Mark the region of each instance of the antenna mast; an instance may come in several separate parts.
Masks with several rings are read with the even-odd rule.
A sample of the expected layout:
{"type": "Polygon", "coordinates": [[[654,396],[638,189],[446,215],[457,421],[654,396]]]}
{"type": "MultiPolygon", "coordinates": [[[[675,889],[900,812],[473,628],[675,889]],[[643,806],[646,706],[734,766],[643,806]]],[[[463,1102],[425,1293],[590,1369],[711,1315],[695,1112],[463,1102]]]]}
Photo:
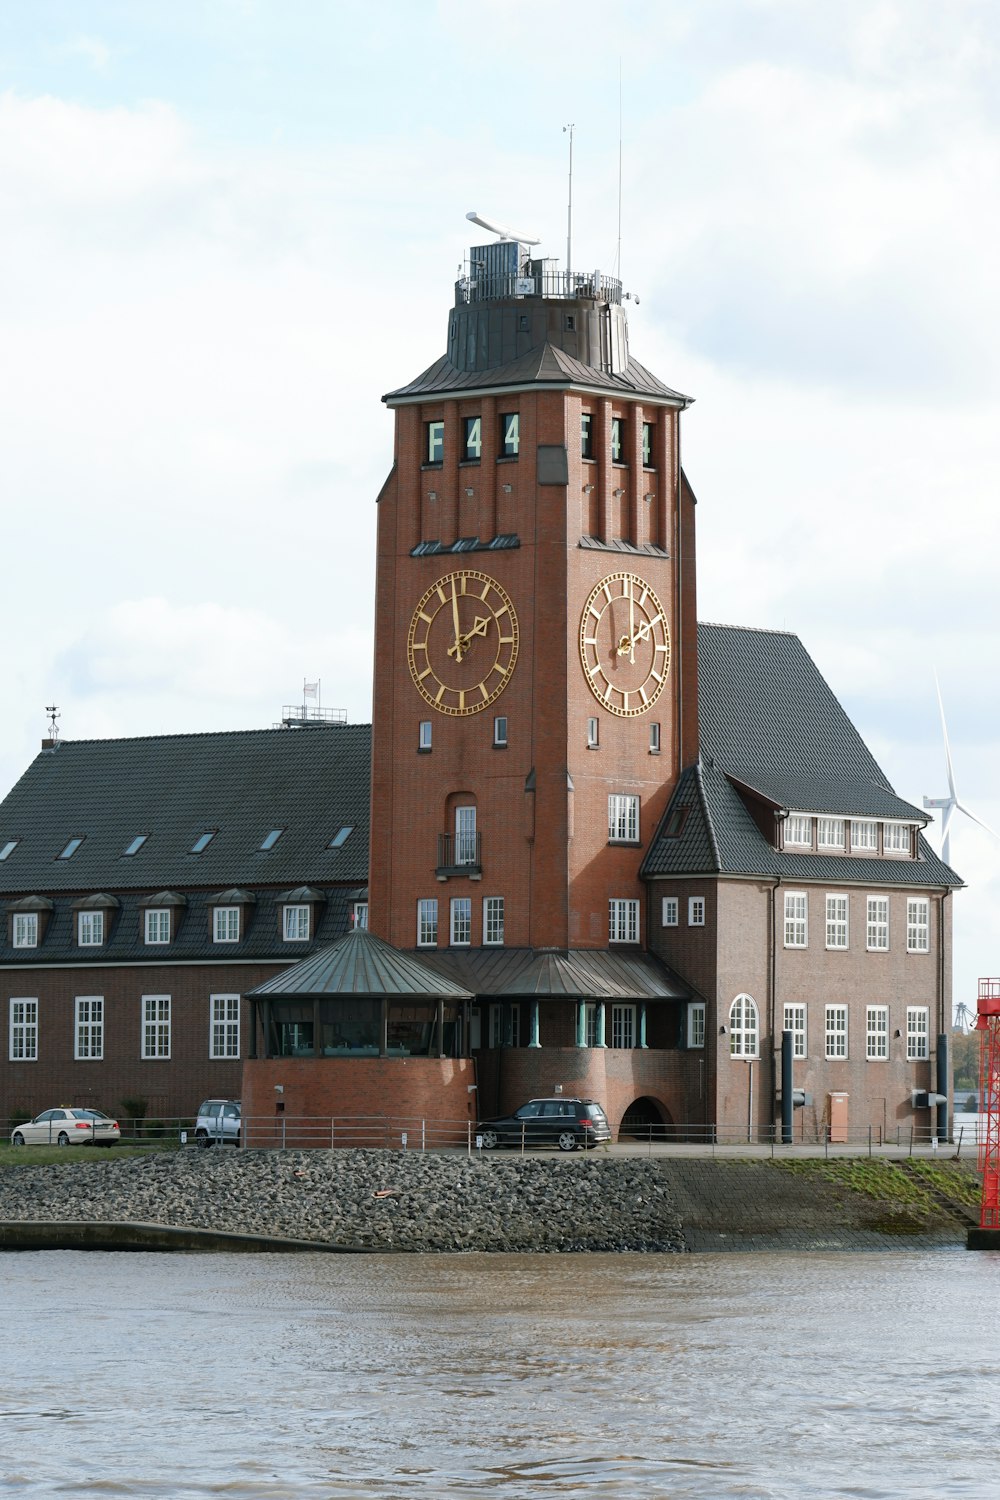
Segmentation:
{"type": "Polygon", "coordinates": [[[618,234],[616,264],[616,274],[621,279],[622,201],[622,161],[623,157],[622,144],[622,64],[621,57],[619,57],[619,106],[618,199],[618,234]]]}
{"type": "Polygon", "coordinates": [[[567,252],[566,263],[567,293],[569,290],[569,285],[572,257],[572,194],[573,172],[573,134],[575,127],[574,122],[563,126],[563,132],[569,134],[569,163],[568,186],[567,252]]]}

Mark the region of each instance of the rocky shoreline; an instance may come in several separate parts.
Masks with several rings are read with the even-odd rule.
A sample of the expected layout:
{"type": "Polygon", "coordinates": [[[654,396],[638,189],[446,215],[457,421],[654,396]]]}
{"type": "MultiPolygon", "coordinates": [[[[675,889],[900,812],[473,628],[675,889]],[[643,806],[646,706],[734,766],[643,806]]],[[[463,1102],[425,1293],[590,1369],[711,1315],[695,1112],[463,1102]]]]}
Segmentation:
{"type": "Polygon", "coordinates": [[[588,1154],[552,1160],[508,1155],[479,1158],[370,1150],[312,1151],[188,1150],[121,1159],[36,1166],[18,1164],[0,1174],[0,1221],[163,1225],[249,1236],[315,1242],[318,1246],[356,1250],[448,1252],[465,1251],[514,1252],[626,1251],[680,1253],[686,1249],[683,1228],[666,1178],[656,1163],[644,1158],[607,1158],[588,1154]]]}

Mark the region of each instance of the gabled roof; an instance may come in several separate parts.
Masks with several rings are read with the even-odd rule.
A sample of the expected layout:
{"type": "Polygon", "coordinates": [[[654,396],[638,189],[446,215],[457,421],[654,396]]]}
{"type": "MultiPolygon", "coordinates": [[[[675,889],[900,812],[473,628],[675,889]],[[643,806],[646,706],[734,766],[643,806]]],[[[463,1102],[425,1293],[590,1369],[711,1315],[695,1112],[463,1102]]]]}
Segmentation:
{"type": "Polygon", "coordinates": [[[146,891],[239,886],[363,883],[367,880],[371,725],[336,725],[322,727],[171,735],[144,738],[61,742],[56,750],[42,751],[0,805],[0,842],[17,837],[17,847],[0,866],[0,894],[137,889],[146,891]],[[331,838],[345,825],[354,830],[339,849],[328,849],[331,838]],[[71,859],[58,858],[71,836],[84,837],[71,859]],[[211,829],[216,831],[200,855],[190,852],[197,838],[211,829]],[[122,852],[139,833],[148,835],[136,854],[122,852]],[[284,830],[270,850],[260,848],[270,830],[284,830]]]}
{"type": "Polygon", "coordinates": [[[366,929],[356,928],[340,939],[248,992],[252,996],[402,996],[406,998],[461,1000],[472,998],[470,992],[432,968],[414,955],[398,950],[366,929]]]}
{"type": "Polygon", "coordinates": [[[630,358],[624,371],[612,374],[579,361],[550,343],[544,343],[511,361],[485,370],[461,371],[444,355],[408,384],[385,395],[382,399],[389,405],[436,394],[454,393],[506,386],[517,387],[533,384],[581,387],[652,397],[666,404],[688,406],[692,399],[668,387],[636,360],[630,358]]]}
{"type": "Polygon", "coordinates": [[[796,635],[703,623],[698,626],[700,762],[682,773],[662,825],[642,865],[643,875],[740,874],[833,882],[942,887],[962,884],[920,836],[918,860],[777,851],[752,818],[747,799],[750,793],[780,809],[862,818],[899,819],[925,824],[927,815],[898,796],[796,635]],[[664,831],[678,825],[677,812],[686,810],[676,837],[664,831]]]}

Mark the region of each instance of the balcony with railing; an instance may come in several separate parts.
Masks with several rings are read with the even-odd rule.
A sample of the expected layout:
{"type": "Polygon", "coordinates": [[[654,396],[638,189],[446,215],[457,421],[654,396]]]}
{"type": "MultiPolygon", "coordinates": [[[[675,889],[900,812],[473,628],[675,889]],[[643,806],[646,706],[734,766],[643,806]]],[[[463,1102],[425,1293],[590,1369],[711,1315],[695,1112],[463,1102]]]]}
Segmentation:
{"type": "Polygon", "coordinates": [[[457,876],[478,880],[482,877],[481,856],[481,832],[460,830],[455,833],[438,834],[438,849],[436,875],[440,882],[457,876]]]}
{"type": "Polygon", "coordinates": [[[528,297],[554,298],[571,300],[592,299],[599,302],[622,305],[622,285],[619,279],[603,275],[599,271],[569,272],[553,269],[550,262],[532,262],[521,272],[505,271],[490,271],[474,262],[469,273],[456,282],[456,305],[507,300],[528,297]]]}

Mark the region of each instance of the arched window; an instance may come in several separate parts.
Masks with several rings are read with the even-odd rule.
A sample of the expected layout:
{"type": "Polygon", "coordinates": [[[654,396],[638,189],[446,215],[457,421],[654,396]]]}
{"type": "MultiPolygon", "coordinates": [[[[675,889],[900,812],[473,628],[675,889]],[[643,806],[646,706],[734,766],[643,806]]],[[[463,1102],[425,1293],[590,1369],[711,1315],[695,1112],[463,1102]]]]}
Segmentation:
{"type": "Polygon", "coordinates": [[[747,994],[738,994],[732,1003],[730,1010],[730,1053],[732,1058],[755,1058],[759,1056],[759,1024],[758,1009],[752,997],[747,994]]]}

